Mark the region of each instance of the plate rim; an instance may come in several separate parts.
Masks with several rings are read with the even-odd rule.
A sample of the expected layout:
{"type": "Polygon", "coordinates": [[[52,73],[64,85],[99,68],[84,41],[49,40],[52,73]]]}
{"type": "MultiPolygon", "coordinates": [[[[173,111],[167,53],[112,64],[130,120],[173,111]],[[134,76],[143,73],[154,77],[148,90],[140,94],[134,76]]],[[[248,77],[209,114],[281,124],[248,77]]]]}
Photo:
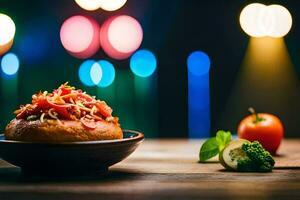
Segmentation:
{"type": "MultiPolygon", "coordinates": [[[[121,131],[126,132],[127,132],[135,134],[137,134],[137,135],[131,138],[116,139],[110,140],[100,140],[88,141],[68,142],[50,143],[40,142],[22,141],[12,140],[0,139],[0,145],[1,143],[10,144],[23,144],[40,145],[59,146],[63,146],[82,145],[87,145],[106,144],[121,144],[131,142],[135,142],[133,141],[139,142],[144,140],[144,134],[138,131],[132,130],[128,130],[126,129],[121,131]]],[[[5,134],[0,134],[0,137],[3,137],[4,135],[5,134]]]]}

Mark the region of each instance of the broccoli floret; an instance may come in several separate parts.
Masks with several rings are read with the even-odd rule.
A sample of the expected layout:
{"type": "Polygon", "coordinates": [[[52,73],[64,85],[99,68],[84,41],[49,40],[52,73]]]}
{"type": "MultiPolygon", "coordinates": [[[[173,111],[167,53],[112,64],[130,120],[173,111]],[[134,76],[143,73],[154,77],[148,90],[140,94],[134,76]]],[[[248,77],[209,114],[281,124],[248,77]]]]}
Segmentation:
{"type": "Polygon", "coordinates": [[[273,169],[275,162],[270,153],[264,149],[260,143],[256,141],[255,141],[251,143],[244,143],[241,148],[245,152],[246,156],[241,158],[237,161],[237,170],[240,171],[248,171],[265,172],[269,172],[273,169]]]}

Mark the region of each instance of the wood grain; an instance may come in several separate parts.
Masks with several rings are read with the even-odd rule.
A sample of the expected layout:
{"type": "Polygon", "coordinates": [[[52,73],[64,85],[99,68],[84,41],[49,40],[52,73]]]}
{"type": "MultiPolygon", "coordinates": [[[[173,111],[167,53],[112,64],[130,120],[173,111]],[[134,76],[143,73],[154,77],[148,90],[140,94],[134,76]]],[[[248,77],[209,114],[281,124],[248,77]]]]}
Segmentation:
{"type": "Polygon", "coordinates": [[[196,140],[146,140],[128,159],[112,167],[108,174],[97,175],[86,177],[74,177],[70,178],[52,177],[33,177],[23,176],[18,168],[14,167],[0,160],[0,199],[59,199],[115,199],[223,199],[300,199],[300,140],[285,140],[280,148],[279,155],[275,157],[276,163],[276,167],[272,173],[238,173],[225,171],[221,165],[217,163],[198,163],[198,153],[200,145],[202,141],[196,140]]]}

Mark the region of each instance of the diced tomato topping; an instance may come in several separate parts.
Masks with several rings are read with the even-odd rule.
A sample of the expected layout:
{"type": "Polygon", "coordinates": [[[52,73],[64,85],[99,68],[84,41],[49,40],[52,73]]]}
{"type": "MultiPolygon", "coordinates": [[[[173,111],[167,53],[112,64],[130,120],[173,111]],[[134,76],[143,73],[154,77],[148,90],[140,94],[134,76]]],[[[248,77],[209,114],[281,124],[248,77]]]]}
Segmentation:
{"type": "Polygon", "coordinates": [[[79,93],[78,96],[78,98],[85,100],[88,102],[93,102],[91,101],[96,100],[89,95],[83,93],[79,93]]]}
{"type": "Polygon", "coordinates": [[[105,102],[98,100],[91,96],[85,93],[81,90],[77,90],[73,87],[71,87],[66,84],[62,84],[58,89],[54,89],[52,93],[44,92],[39,92],[32,97],[32,104],[28,104],[24,106],[21,106],[19,110],[15,111],[16,119],[25,119],[32,115],[40,116],[44,113],[43,117],[51,117],[57,119],[80,120],[85,127],[90,129],[94,129],[97,121],[105,120],[109,117],[112,117],[112,110],[105,102]]]}
{"type": "Polygon", "coordinates": [[[50,107],[53,108],[54,108],[55,111],[61,116],[63,117],[61,118],[70,119],[71,119],[70,114],[68,111],[68,109],[69,109],[73,106],[71,105],[60,105],[53,103],[48,99],[50,98],[47,98],[47,102],[50,107]]]}
{"type": "Polygon", "coordinates": [[[97,108],[101,115],[106,118],[109,117],[113,116],[112,115],[112,109],[103,102],[99,101],[101,102],[97,102],[96,105],[97,108]]]}

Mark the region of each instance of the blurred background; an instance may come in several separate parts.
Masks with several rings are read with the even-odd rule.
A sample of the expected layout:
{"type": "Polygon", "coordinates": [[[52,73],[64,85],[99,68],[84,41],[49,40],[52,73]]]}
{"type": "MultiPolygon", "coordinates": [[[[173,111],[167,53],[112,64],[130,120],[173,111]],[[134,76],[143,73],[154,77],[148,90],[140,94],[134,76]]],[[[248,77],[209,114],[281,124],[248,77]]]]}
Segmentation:
{"type": "Polygon", "coordinates": [[[114,115],[119,116],[122,127],[126,129],[133,129],[143,131],[147,137],[189,137],[189,108],[188,93],[189,89],[187,63],[188,56],[195,51],[202,51],[206,53],[210,60],[209,85],[210,89],[209,97],[210,101],[207,107],[210,112],[205,122],[212,136],[218,129],[229,130],[235,133],[240,120],[248,114],[248,107],[252,106],[259,112],[266,112],[274,114],[280,117],[284,123],[287,137],[299,137],[300,91],[299,85],[300,61],[300,1],[292,0],[255,1],[266,4],[272,4],[277,3],[286,7],[290,12],[293,18],[293,25],[289,33],[282,39],[263,38],[259,39],[251,38],[241,30],[239,22],[239,14],[246,5],[254,1],[203,0],[174,0],[170,1],[150,0],[128,0],[124,6],[118,10],[110,12],[99,9],[95,11],[87,11],[81,8],[72,0],[32,0],[28,1],[10,0],[0,0],[0,13],[8,15],[12,18],[16,26],[16,32],[14,42],[10,51],[18,56],[20,65],[17,75],[8,78],[1,70],[0,95],[0,130],[4,130],[7,123],[14,117],[13,112],[19,105],[30,102],[32,94],[40,90],[46,90],[50,91],[67,81],[72,85],[104,100],[114,109],[114,115]],[[143,40],[139,49],[148,49],[156,56],[157,66],[155,71],[151,76],[143,78],[135,75],[130,69],[130,58],[119,61],[108,56],[100,49],[91,59],[98,60],[105,59],[113,64],[116,70],[114,82],[106,87],[88,87],[81,82],[78,75],[79,66],[86,60],[76,58],[67,53],[60,41],[60,29],[64,21],[70,17],[78,14],[92,17],[101,25],[110,16],[125,14],[133,17],[139,21],[143,30],[143,40]]]}

